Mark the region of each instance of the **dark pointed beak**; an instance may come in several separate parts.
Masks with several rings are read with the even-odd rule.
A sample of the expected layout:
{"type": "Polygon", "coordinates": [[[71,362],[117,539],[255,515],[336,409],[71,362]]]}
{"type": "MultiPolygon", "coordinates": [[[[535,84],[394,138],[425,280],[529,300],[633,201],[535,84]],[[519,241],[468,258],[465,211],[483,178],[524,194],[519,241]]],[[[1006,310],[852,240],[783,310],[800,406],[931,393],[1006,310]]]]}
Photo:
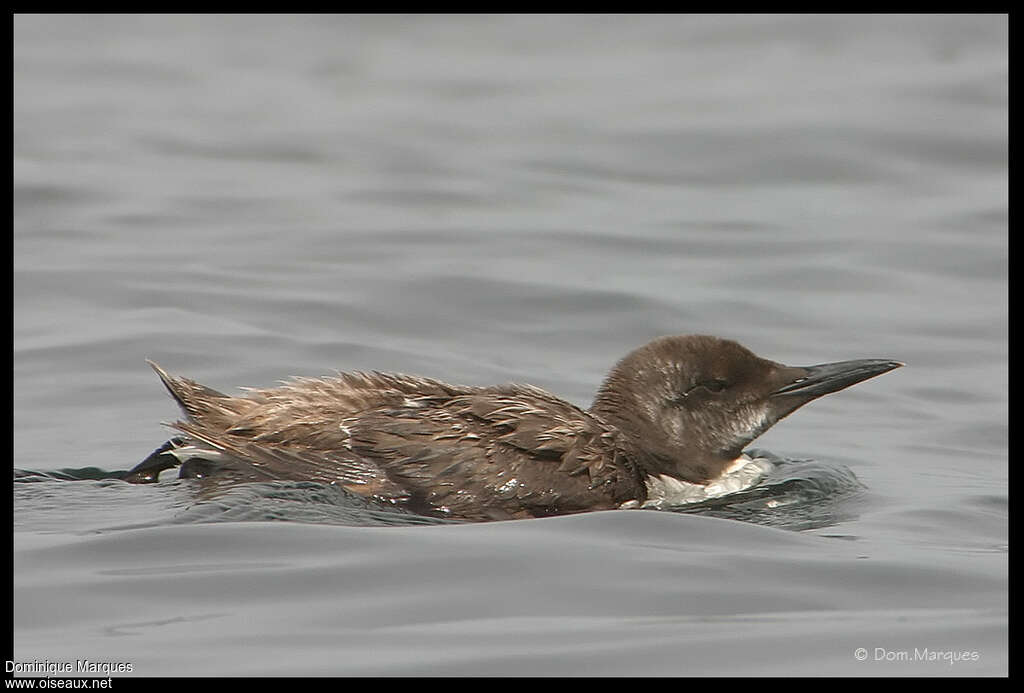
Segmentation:
{"type": "Polygon", "coordinates": [[[865,380],[882,374],[904,365],[899,361],[874,359],[861,359],[792,369],[797,377],[770,394],[774,398],[793,398],[805,403],[815,398],[838,391],[865,380]]]}

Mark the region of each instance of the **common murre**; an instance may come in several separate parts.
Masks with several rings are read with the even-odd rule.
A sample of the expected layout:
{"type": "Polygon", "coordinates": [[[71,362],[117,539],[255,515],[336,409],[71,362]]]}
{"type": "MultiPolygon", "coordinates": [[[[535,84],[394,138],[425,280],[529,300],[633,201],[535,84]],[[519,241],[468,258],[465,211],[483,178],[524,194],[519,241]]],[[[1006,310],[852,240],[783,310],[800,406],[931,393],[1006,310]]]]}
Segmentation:
{"type": "Polygon", "coordinates": [[[644,505],[650,496],[678,487],[706,493],[717,484],[729,492],[729,479],[749,466],[742,449],[782,418],[808,402],[904,365],[894,360],[857,360],[795,368],[763,359],[733,341],[706,335],[661,337],[631,352],[612,368],[587,412],[537,387],[513,384],[488,387],[457,386],[426,378],[384,373],[344,373],[322,379],[298,378],[277,388],[251,389],[243,398],[226,395],[185,378],[175,377],[150,362],[187,418],[169,425],[181,432],[124,475],[127,482],[155,482],[161,471],[180,465],[179,477],[216,477],[236,481],[307,480],[341,485],[348,491],[406,507],[413,512],[474,520],[490,520],[535,517],[644,505]]]}

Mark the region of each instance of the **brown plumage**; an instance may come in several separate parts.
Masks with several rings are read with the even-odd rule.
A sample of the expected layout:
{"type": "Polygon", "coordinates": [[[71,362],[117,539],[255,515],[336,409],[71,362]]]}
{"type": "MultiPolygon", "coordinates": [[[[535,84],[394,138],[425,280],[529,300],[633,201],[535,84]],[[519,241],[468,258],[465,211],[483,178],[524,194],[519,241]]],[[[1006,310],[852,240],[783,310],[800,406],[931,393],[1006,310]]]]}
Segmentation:
{"type": "Polygon", "coordinates": [[[184,459],[182,476],[212,476],[233,481],[308,480],[341,485],[349,491],[399,505],[416,512],[479,520],[519,518],[616,508],[629,501],[644,502],[649,478],[661,475],[701,484],[716,478],[758,434],[803,403],[900,365],[889,361],[857,361],[808,368],[792,368],[758,358],[737,343],[712,337],[663,337],[628,355],[610,373],[589,412],[540,389],[525,384],[467,388],[426,378],[380,373],[345,373],[322,379],[298,378],[277,388],[249,389],[244,398],[225,395],[186,378],[176,377],[150,362],[187,418],[171,425],[184,435],[166,444],[125,476],[130,482],[154,481],[160,472],[184,459]],[[828,378],[816,377],[814,369],[829,369],[828,378]]]}
{"type": "Polygon", "coordinates": [[[593,489],[603,485],[609,498],[601,507],[612,508],[638,496],[644,486],[638,472],[625,473],[605,462],[615,455],[615,433],[582,410],[536,387],[515,385],[486,388],[457,386],[426,378],[380,373],[345,373],[322,379],[299,378],[274,389],[249,389],[247,397],[230,397],[185,378],[174,377],[150,362],[189,420],[171,424],[193,442],[217,451],[228,458],[219,472],[241,480],[309,480],[340,484],[350,491],[405,505],[411,509],[473,519],[498,519],[555,514],[593,509],[593,489]],[[478,508],[481,496],[492,498],[485,511],[478,508]]]}

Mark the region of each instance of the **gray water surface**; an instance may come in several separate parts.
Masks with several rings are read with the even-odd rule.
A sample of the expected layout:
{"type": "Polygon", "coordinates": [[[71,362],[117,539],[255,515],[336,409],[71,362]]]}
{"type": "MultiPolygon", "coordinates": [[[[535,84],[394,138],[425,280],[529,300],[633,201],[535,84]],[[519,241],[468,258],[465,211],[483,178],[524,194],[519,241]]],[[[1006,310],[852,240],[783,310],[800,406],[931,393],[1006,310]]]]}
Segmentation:
{"type": "Polygon", "coordinates": [[[1008,172],[1008,24],[1005,16],[16,16],[14,22],[14,660],[129,662],[140,675],[1006,675],[1008,664],[1008,172]],[[755,442],[784,463],[771,492],[692,512],[620,511],[491,524],[436,523],[384,513],[310,484],[255,485],[211,500],[189,479],[136,487],[102,476],[133,466],[169,435],[160,424],[178,414],[144,359],[223,391],[349,369],[408,372],[466,384],[529,382],[585,407],[613,362],[655,336],[701,332],[735,339],[765,358],[800,365],[859,358],[896,358],[908,366],[806,406],[755,442]]]}

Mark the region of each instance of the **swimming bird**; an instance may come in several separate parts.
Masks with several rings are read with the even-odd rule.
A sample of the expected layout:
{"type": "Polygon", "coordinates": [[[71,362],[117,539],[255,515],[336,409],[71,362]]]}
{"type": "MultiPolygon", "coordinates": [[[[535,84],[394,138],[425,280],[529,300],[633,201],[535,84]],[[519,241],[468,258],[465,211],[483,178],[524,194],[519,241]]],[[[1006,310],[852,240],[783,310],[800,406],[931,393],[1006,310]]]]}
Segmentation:
{"type": "Polygon", "coordinates": [[[494,520],[546,516],[642,505],[658,484],[711,485],[744,463],[743,449],[776,422],[812,400],[902,366],[898,361],[871,358],[795,368],[761,358],[734,341],[710,336],[688,335],[661,337],[629,353],[611,369],[587,411],[537,387],[514,384],[486,387],[456,386],[433,379],[378,372],[351,372],[323,378],[298,378],[274,388],[250,389],[245,396],[229,396],[183,377],[173,376],[149,361],[186,417],[169,425],[181,432],[124,475],[127,482],[155,482],[161,471],[180,465],[179,476],[247,481],[298,480],[337,484],[349,491],[422,514],[472,520],[494,520]]]}

